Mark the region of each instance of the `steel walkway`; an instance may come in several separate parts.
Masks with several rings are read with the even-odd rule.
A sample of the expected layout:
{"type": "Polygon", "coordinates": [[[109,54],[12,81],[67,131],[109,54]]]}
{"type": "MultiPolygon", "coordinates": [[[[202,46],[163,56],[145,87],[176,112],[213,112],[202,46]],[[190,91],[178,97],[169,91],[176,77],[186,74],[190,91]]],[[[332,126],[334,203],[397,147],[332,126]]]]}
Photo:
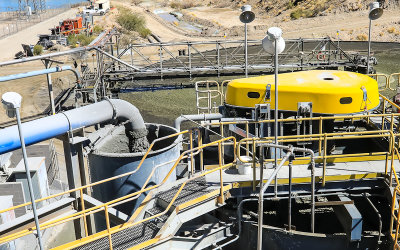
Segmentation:
{"type": "MultiPolygon", "coordinates": [[[[172,207],[167,211],[168,205],[174,198],[181,186],[180,184],[174,186],[166,191],[158,191],[153,195],[150,193],[139,208],[128,222],[123,225],[114,228],[124,227],[128,227],[111,235],[112,249],[142,248],[155,242],[151,239],[159,239],[161,235],[170,234],[174,234],[184,222],[181,217],[179,223],[166,223],[177,219],[177,217],[185,211],[191,211],[191,215],[190,219],[197,217],[219,207],[217,204],[217,198],[219,194],[219,186],[215,186],[207,182],[203,176],[187,183],[181,191],[173,203],[172,207]],[[136,225],[133,223],[153,216],[165,212],[165,214],[136,225]],[[200,205],[208,203],[206,208],[200,205]]],[[[55,249],[67,249],[87,250],[94,249],[98,250],[105,249],[110,249],[109,238],[101,232],[92,236],[61,246],[55,249]],[[99,237],[95,241],[85,243],[89,240],[93,240],[93,237],[99,237]]]]}

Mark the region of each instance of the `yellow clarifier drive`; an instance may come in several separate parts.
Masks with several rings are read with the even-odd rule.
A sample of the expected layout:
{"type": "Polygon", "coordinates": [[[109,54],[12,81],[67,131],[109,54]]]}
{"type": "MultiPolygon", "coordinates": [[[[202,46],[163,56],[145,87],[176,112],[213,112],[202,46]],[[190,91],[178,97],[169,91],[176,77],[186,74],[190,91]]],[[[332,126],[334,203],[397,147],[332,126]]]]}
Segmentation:
{"type": "MultiPolygon", "coordinates": [[[[279,74],[278,79],[278,106],[279,110],[290,111],[297,111],[298,107],[297,102],[312,102],[313,106],[313,113],[330,114],[345,114],[358,113],[374,109],[379,106],[379,94],[377,81],[365,75],[357,73],[345,71],[335,71],[313,70],[279,74]]],[[[226,105],[245,108],[253,108],[257,104],[270,103],[272,109],[275,108],[274,102],[275,94],[274,75],[237,79],[230,82],[227,87],[226,98],[226,105]]]]}

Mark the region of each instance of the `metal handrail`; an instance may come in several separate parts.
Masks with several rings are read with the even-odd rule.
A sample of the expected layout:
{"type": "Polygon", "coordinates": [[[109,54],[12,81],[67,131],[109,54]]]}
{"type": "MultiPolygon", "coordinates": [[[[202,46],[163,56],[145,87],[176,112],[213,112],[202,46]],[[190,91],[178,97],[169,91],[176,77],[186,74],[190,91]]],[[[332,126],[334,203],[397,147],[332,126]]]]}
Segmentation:
{"type": "Polygon", "coordinates": [[[391,78],[397,75],[398,77],[398,82],[397,87],[400,86],[400,73],[394,73],[390,75],[389,74],[388,83],[388,88],[391,90],[396,90],[396,88],[394,89],[390,87],[391,78]]]}
{"type": "MultiPolygon", "coordinates": [[[[108,178],[103,180],[88,184],[84,186],[79,187],[56,194],[46,197],[45,197],[35,200],[35,202],[39,202],[43,201],[60,196],[79,191],[83,189],[89,188],[100,184],[130,175],[131,175],[137,172],[141,167],[144,161],[147,157],[153,147],[157,142],[177,136],[179,136],[185,134],[189,132],[189,130],[187,130],[180,132],[176,133],[160,138],[155,139],[150,145],[146,152],[143,156],[141,161],[139,162],[138,166],[135,170],[119,175],[108,178]]],[[[15,206],[6,209],[0,210],[0,214],[6,212],[19,208],[31,205],[31,201],[26,203],[15,206]]]]}
{"type": "Polygon", "coordinates": [[[389,88],[390,88],[389,85],[389,77],[387,75],[383,74],[367,74],[367,76],[371,76],[370,77],[375,79],[378,83],[379,77],[384,77],[385,79],[385,84],[384,88],[379,88],[379,90],[383,90],[389,88]]]}
{"type": "MultiPolygon", "coordinates": [[[[201,177],[212,173],[219,170],[220,174],[220,196],[222,201],[224,200],[223,196],[224,188],[222,178],[222,169],[232,166],[234,162],[228,164],[222,165],[221,157],[220,157],[219,163],[219,167],[202,173],[187,180],[183,183],[171,201],[168,206],[164,211],[154,215],[146,218],[140,221],[125,225],[117,226],[111,229],[112,230],[107,229],[107,235],[99,237],[93,238],[88,242],[90,242],[94,240],[108,236],[112,234],[147,221],[156,218],[165,214],[170,208],[176,199],[179,195],[183,188],[188,182],[201,177]]],[[[204,148],[210,146],[214,144],[218,144],[219,149],[224,141],[233,140],[236,146],[236,141],[234,137],[228,137],[208,144],[204,144],[203,146],[195,148],[191,150],[188,150],[181,154],[181,155],[178,159],[173,166],[170,171],[164,179],[162,183],[155,185],[142,191],[148,191],[156,188],[160,186],[165,183],[165,182],[176,167],[185,154],[188,154],[194,151],[199,151],[199,149],[204,148]]],[[[106,207],[110,202],[97,206],[99,208],[106,207]]],[[[128,195],[124,197],[135,195],[140,192],[136,192],[133,194],[128,195]]],[[[73,220],[81,217],[75,217],[69,220],[73,220]]],[[[234,148],[234,152],[236,152],[236,148],[234,148]]],[[[103,210],[102,208],[98,211],[103,210]]],[[[109,244],[112,246],[112,243],[109,244]]],[[[118,199],[122,199],[122,197],[118,199]]],[[[111,237],[108,238],[111,239],[111,237]]]]}
{"type": "MultiPolygon", "coordinates": [[[[181,160],[189,157],[189,153],[191,154],[194,152],[199,153],[200,149],[217,144],[219,145],[223,143],[224,141],[233,140],[236,146],[236,141],[234,137],[228,137],[220,140],[205,144],[200,147],[194,148],[186,151],[182,153],[173,166],[167,175],[162,182],[156,185],[146,188],[145,188],[146,182],[143,186],[141,190],[105,203],[82,211],[77,212],[73,214],[54,220],[46,222],[39,226],[44,229],[51,227],[87,216],[88,215],[101,211],[107,207],[112,207],[115,203],[119,202],[124,201],[124,202],[131,201],[134,196],[137,198],[143,193],[157,188],[165,183],[176,167],[181,160]]],[[[25,236],[34,232],[35,226],[4,237],[0,239],[0,244],[7,242],[11,240],[25,236]]],[[[219,169],[214,169],[213,171],[208,171],[203,174],[209,174],[219,169]]],[[[148,181],[155,172],[154,170],[147,179],[148,181]]],[[[223,193],[222,181],[221,184],[221,194],[223,197],[223,193]]],[[[227,167],[233,165],[233,162],[224,166],[227,167]]],[[[76,188],[81,190],[85,187],[76,188]]],[[[222,171],[221,174],[221,179],[222,177],[222,171]]],[[[73,190],[72,192],[77,190],[73,190]]]]}
{"type": "MultiPolygon", "coordinates": [[[[392,165],[390,175],[390,183],[392,182],[392,178],[393,174],[395,176],[396,186],[394,189],[392,199],[391,210],[391,214],[390,229],[389,231],[392,238],[394,242],[394,249],[399,249],[400,247],[400,246],[398,242],[399,233],[400,221],[399,210],[398,206],[396,209],[396,205],[397,195],[400,194],[400,182],[398,178],[397,174],[394,168],[393,163],[392,165]],[[394,236],[393,233],[393,225],[395,220],[396,222],[396,230],[394,236]],[[396,217],[395,210],[397,210],[397,215],[396,217]]],[[[399,151],[395,146],[393,152],[395,152],[398,158],[399,157],[400,157],[399,151]]]]}
{"type": "MultiPolygon", "coordinates": [[[[87,210],[84,209],[83,192],[84,189],[91,187],[126,176],[131,175],[137,172],[141,167],[144,161],[147,157],[153,147],[157,142],[170,138],[182,135],[189,132],[188,130],[180,132],[174,134],[159,138],[155,139],[151,144],[139,163],[137,168],[135,170],[116,176],[112,177],[80,187],[46,197],[37,200],[34,202],[39,202],[60,196],[79,191],[80,195],[81,207],[83,212],[84,220],[85,236],[89,235],[87,229],[86,216],[90,214],[85,213],[87,210]]],[[[22,207],[27,206],[31,204],[31,201],[26,203],[22,204],[6,209],[0,211],[0,214],[4,212],[10,211],[22,207]]],[[[4,242],[9,241],[7,235],[6,237],[0,238],[0,242],[4,242]]],[[[26,229],[27,234],[22,235],[21,237],[28,234],[32,232],[28,229],[26,229]]],[[[25,232],[23,231],[18,232],[23,234],[25,232]]],[[[48,225],[45,222],[44,225],[48,225]]],[[[165,165],[164,163],[160,165],[165,165]]],[[[18,233],[12,234],[14,235],[18,233]]]]}
{"type": "MultiPolygon", "coordinates": [[[[339,156],[334,155],[328,156],[326,150],[328,140],[358,139],[363,138],[377,138],[388,137],[392,143],[389,144],[388,152],[377,152],[382,155],[386,155],[392,152],[394,147],[394,139],[396,136],[400,136],[400,134],[395,134],[389,130],[380,130],[376,131],[368,131],[352,132],[332,133],[305,135],[284,136],[278,137],[278,142],[281,143],[285,142],[314,141],[324,141],[324,154],[315,157],[315,159],[323,159],[323,168],[322,185],[325,186],[326,180],[326,160],[329,158],[340,158],[348,156],[360,156],[360,154],[338,155],[339,156]],[[299,137],[304,137],[303,139],[299,139],[299,137]],[[294,138],[292,139],[283,139],[285,138],[294,138]],[[366,135],[359,135],[364,134],[366,135]]],[[[264,137],[266,138],[246,138],[242,139],[238,142],[237,149],[238,150],[237,155],[238,159],[242,162],[249,163],[253,161],[246,161],[241,157],[240,152],[241,144],[250,142],[254,145],[263,143],[267,142],[272,143],[275,139],[272,137],[264,137]],[[263,142],[259,140],[262,139],[263,142]]],[[[271,162],[274,160],[272,159],[262,161],[265,162],[271,162]]],[[[372,155],[369,153],[365,154],[365,156],[372,155]]],[[[301,159],[305,159],[309,157],[301,157],[301,159]]],[[[387,172],[385,164],[385,173],[387,172]]],[[[393,158],[393,152],[392,154],[392,160],[393,158]]]]}
{"type": "Polygon", "coordinates": [[[211,113],[212,109],[216,109],[219,107],[212,107],[212,105],[211,101],[214,99],[219,97],[220,101],[219,105],[223,105],[223,93],[220,88],[220,84],[216,81],[212,81],[206,80],[208,81],[197,81],[195,84],[196,100],[196,104],[198,111],[198,113],[203,110],[207,110],[208,113],[211,113]],[[200,100],[204,100],[202,99],[207,99],[207,107],[201,106],[200,105],[200,100]],[[199,84],[205,84],[206,86],[206,90],[200,90],[199,88],[199,84]],[[210,83],[214,83],[216,85],[217,89],[217,90],[210,89],[210,83]],[[207,96],[200,96],[200,94],[207,94],[207,96]],[[217,93],[214,96],[213,93],[217,93]]]}

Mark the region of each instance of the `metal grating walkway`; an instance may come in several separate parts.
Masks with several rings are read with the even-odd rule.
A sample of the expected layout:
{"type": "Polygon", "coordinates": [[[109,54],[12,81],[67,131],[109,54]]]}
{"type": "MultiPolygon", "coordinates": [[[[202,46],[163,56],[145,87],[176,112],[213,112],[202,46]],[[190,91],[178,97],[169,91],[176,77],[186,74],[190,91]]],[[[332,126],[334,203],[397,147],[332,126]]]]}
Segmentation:
{"type": "MultiPolygon", "coordinates": [[[[171,213],[167,213],[153,220],[128,228],[116,233],[112,234],[113,249],[126,249],[134,246],[154,238],[163,226],[171,213]]],[[[186,202],[194,199],[210,192],[209,186],[204,177],[193,180],[187,183],[178,196],[173,205],[177,206],[186,202]]],[[[103,250],[109,249],[109,244],[108,237],[104,237],[75,248],[77,250],[103,250]]],[[[178,190],[179,190],[180,186],[175,186],[169,190],[155,195],[155,199],[160,199],[168,203],[170,203],[178,190]]],[[[154,207],[146,211],[144,217],[146,218],[162,212],[166,209],[156,204],[154,207]]]]}

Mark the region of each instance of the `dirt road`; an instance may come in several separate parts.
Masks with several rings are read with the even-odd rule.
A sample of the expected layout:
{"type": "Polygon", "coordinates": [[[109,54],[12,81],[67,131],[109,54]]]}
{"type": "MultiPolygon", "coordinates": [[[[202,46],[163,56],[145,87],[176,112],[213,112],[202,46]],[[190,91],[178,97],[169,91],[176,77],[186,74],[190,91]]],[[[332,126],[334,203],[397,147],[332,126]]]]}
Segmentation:
{"type": "MultiPolygon", "coordinates": [[[[15,80],[0,84],[0,96],[8,91],[13,91],[19,93],[23,98],[21,113],[23,117],[34,115],[44,110],[49,105],[49,101],[47,89],[47,83],[46,76],[40,76],[27,79],[15,80]]],[[[49,34],[49,29],[59,24],[59,21],[68,18],[74,17],[77,12],[77,9],[72,9],[70,10],[39,23],[10,36],[0,40],[0,61],[12,60],[17,52],[22,50],[21,44],[36,44],[38,40],[38,34],[49,34]]],[[[8,75],[42,69],[44,68],[43,64],[40,62],[35,62],[5,67],[0,67],[0,75],[8,75]]],[[[3,122],[10,120],[0,108],[0,121],[3,122]]],[[[57,82],[54,82],[54,88],[56,96],[60,91],[60,89],[57,82]]],[[[59,77],[65,73],[54,75],[53,78],[59,77]]]]}
{"type": "MultiPolygon", "coordinates": [[[[1,49],[0,57],[0,61],[4,61],[13,59],[15,54],[23,49],[22,48],[21,44],[36,44],[38,40],[38,34],[49,34],[50,30],[49,29],[59,24],[59,21],[68,18],[74,17],[77,12],[77,9],[72,9],[30,27],[19,32],[7,37],[0,40],[0,51],[1,49]]],[[[0,67],[0,75],[2,74],[2,70],[0,67]]]]}

